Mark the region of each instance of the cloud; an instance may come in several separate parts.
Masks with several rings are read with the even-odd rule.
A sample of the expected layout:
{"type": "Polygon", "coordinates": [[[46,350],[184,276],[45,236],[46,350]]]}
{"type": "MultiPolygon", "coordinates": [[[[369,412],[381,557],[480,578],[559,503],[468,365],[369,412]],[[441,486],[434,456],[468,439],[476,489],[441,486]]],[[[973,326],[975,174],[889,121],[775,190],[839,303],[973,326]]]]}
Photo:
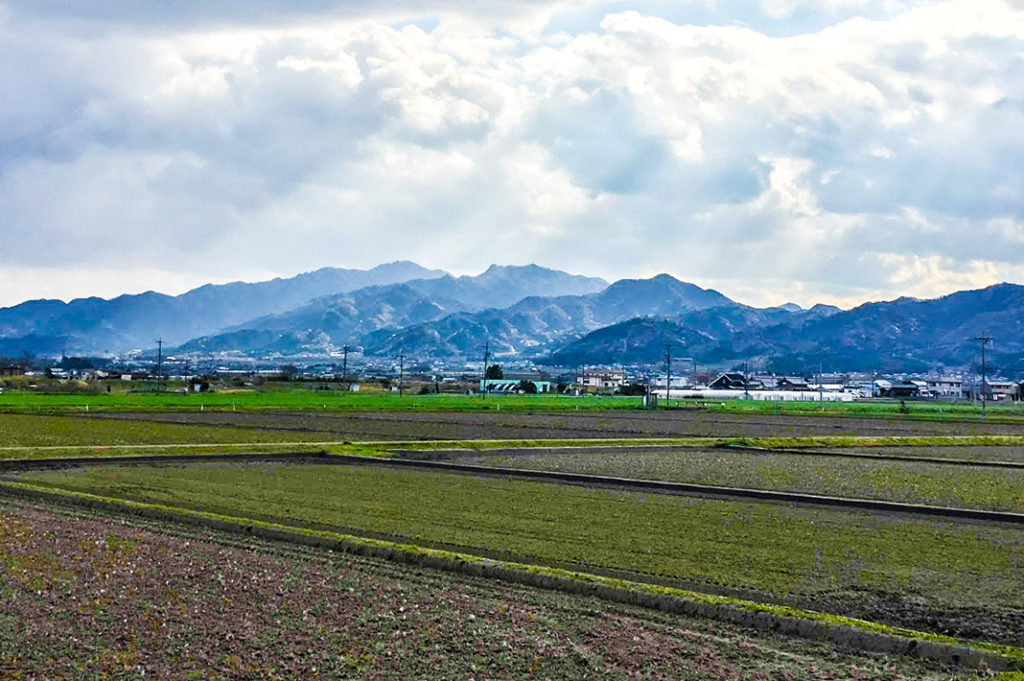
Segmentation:
{"type": "MultiPolygon", "coordinates": [[[[457,271],[480,271],[491,262],[536,262],[612,278],[667,271],[753,303],[848,301],[1019,278],[1024,257],[1024,11],[1000,0],[802,2],[513,2],[500,10],[401,3],[275,2],[146,4],[109,1],[74,5],[42,1],[0,3],[0,59],[10,66],[0,78],[0,238],[0,273],[16,272],[28,262],[67,282],[64,297],[82,292],[83,273],[130,262],[150,280],[180,287],[182,270],[202,281],[261,272],[289,273],[327,265],[362,266],[404,257],[457,271]]],[[[0,305],[20,301],[22,288],[5,288],[0,305]]]]}

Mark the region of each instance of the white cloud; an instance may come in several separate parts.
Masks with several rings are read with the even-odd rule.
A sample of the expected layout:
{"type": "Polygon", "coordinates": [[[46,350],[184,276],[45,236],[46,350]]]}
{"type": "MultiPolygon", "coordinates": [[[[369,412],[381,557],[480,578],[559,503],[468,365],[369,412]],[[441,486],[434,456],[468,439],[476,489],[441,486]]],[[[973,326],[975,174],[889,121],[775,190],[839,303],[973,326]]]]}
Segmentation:
{"type": "MultiPolygon", "coordinates": [[[[756,303],[889,296],[1020,277],[1024,243],[1024,10],[1009,0],[770,2],[514,2],[500,9],[327,2],[186,3],[173,21],[157,7],[111,0],[57,10],[64,2],[0,2],[0,59],[10,66],[0,77],[0,276],[26,267],[53,268],[46,291],[82,294],[83,273],[129,259],[151,281],[175,282],[180,261],[210,263],[188,269],[196,284],[231,273],[297,271],[326,265],[367,266],[401,257],[460,271],[480,270],[489,262],[537,262],[613,278],[666,271],[756,303]]],[[[0,290],[0,304],[16,303],[26,287],[0,290]]]]}

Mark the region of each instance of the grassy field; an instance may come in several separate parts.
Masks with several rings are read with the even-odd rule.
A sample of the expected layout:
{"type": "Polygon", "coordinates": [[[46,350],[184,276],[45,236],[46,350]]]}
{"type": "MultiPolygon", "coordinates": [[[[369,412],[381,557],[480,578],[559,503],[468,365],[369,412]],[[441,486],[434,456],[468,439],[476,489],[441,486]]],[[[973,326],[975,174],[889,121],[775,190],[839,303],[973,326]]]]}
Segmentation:
{"type": "Polygon", "coordinates": [[[933,663],[836,652],[830,646],[768,635],[754,635],[735,626],[607,603],[581,597],[414,568],[372,559],[285,548],[276,544],[166,530],[152,523],[130,524],[96,517],[59,515],[41,508],[0,507],[0,557],[7,570],[0,572],[0,668],[4,679],[53,678],[125,679],[142,677],[164,679],[377,679],[381,678],[436,679],[678,679],[689,681],[720,679],[811,681],[824,678],[869,681],[983,679],[988,674],[952,673],[933,663]]]}
{"type": "Polygon", "coordinates": [[[675,583],[813,605],[825,610],[929,630],[940,627],[962,637],[1019,642],[1024,635],[1024,624],[1017,614],[1024,606],[1024,540],[1018,528],[804,508],[618,492],[448,474],[352,467],[286,465],[226,466],[109,468],[19,475],[19,479],[60,488],[240,516],[311,524],[373,535],[399,536],[419,543],[440,544],[460,550],[549,565],[626,572],[675,583]]]}
{"type": "Polygon", "coordinates": [[[217,410],[260,410],[269,409],[292,410],[438,410],[442,411],[535,410],[543,411],[641,409],[640,397],[593,396],[581,398],[561,395],[532,395],[490,396],[446,394],[408,395],[401,396],[391,393],[359,393],[298,389],[290,390],[221,392],[201,394],[161,393],[138,393],[116,394],[7,392],[0,395],[0,410],[83,410],[87,409],[107,411],[186,410],[212,409],[217,410]]]}
{"type": "MultiPolygon", "coordinates": [[[[616,396],[518,395],[407,394],[402,396],[388,392],[348,392],[310,389],[306,386],[284,384],[270,389],[255,390],[247,389],[199,394],[188,394],[172,392],[152,393],[55,392],[10,390],[0,393],[0,410],[143,410],[195,410],[204,409],[227,410],[295,409],[489,411],[556,411],[641,409],[641,398],[616,396]]],[[[993,422],[1024,423],[1024,407],[1011,403],[991,404],[984,414],[976,403],[874,401],[846,403],[772,402],[733,400],[663,400],[660,409],[702,409],[717,413],[754,414],[796,414],[859,417],[892,417],[915,420],[985,420],[993,422]]]]}
{"type": "MultiPolygon", "coordinates": [[[[457,462],[522,469],[556,471],[642,479],[807,493],[1024,513],[1024,469],[1001,469],[915,462],[857,459],[803,454],[763,453],[690,447],[666,451],[640,448],[611,450],[585,448],[539,451],[508,451],[456,456],[457,462]]],[[[921,454],[927,454],[927,448],[909,448],[921,454]]],[[[962,447],[966,455],[978,448],[962,447]]]]}
{"type": "Polygon", "coordinates": [[[80,418],[46,414],[8,414],[0,414],[0,457],[14,448],[131,446],[150,445],[269,443],[323,439],[319,433],[171,424],[146,421],[118,421],[80,418]]]}

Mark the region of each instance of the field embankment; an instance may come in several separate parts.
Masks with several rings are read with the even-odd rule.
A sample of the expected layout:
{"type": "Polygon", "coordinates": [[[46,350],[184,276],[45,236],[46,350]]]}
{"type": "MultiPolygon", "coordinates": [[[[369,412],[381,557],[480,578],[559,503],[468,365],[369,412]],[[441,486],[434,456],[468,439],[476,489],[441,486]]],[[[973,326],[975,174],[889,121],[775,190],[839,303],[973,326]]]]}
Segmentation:
{"type": "Polygon", "coordinates": [[[776,636],[754,636],[737,626],[621,605],[613,607],[594,599],[445,573],[352,555],[341,556],[267,542],[146,523],[54,512],[34,506],[0,506],[0,554],[10,569],[0,574],[5,606],[0,613],[0,667],[7,678],[119,678],[145,670],[147,678],[469,678],[627,679],[643,672],[658,678],[808,680],[826,678],[860,680],[947,679],[943,665],[907,658],[894,660],[847,652],[835,653],[827,646],[776,636]]]}
{"type": "Polygon", "coordinates": [[[1018,527],[878,515],[868,512],[810,509],[770,503],[746,503],[600,490],[453,474],[373,468],[283,464],[238,466],[95,468],[73,471],[20,474],[17,479],[46,487],[183,508],[388,538],[531,563],[624,575],[632,578],[808,607],[928,631],[936,629],[967,639],[1015,642],[1024,639],[1019,613],[1024,607],[1024,542],[1018,527]]]}

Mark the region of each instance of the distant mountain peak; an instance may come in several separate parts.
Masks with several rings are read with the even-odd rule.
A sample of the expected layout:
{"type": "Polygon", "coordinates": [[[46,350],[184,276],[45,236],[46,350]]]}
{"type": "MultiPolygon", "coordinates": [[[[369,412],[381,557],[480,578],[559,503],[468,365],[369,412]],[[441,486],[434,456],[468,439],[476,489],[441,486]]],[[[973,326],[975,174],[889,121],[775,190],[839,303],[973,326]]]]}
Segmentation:
{"type": "Polygon", "coordinates": [[[523,265],[506,265],[492,264],[482,273],[474,278],[479,279],[487,279],[512,276],[519,277],[525,276],[536,277],[549,277],[569,280],[586,281],[605,287],[609,284],[600,278],[574,274],[538,265],[534,263],[523,265]]]}

